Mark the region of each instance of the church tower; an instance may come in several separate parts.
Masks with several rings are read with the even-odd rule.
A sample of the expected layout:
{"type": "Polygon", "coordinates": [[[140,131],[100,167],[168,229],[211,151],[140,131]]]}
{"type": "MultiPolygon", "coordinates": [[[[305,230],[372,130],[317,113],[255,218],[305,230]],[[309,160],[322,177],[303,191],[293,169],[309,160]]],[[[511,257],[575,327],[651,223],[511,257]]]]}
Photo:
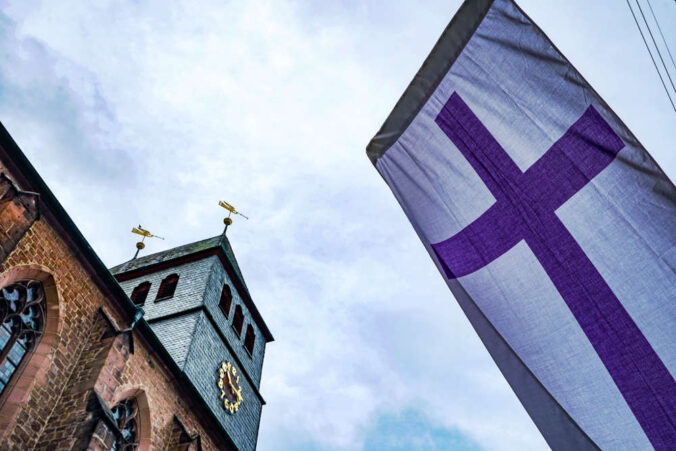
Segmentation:
{"type": "Polygon", "coordinates": [[[273,338],[250,295],[228,239],[223,235],[135,259],[110,269],[118,282],[133,302],[145,311],[144,317],[185,376],[186,383],[193,385],[209,407],[213,416],[231,439],[235,447],[241,450],[255,450],[262,407],[265,402],[259,391],[265,347],[273,338]]]}

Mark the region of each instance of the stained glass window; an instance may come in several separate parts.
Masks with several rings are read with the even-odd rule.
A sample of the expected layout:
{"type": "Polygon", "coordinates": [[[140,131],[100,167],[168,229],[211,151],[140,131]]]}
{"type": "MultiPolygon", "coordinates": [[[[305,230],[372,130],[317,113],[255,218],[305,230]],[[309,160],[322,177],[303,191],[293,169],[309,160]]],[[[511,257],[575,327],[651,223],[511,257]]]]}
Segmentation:
{"type": "Polygon", "coordinates": [[[135,398],[128,398],[117,404],[112,410],[113,417],[117,424],[120,433],[110,449],[113,451],[133,451],[138,449],[138,426],[137,422],[138,406],[135,398]]]}
{"type": "Polygon", "coordinates": [[[26,354],[34,350],[42,335],[45,323],[46,303],[42,284],[37,281],[28,280],[14,283],[5,287],[0,290],[0,317],[2,321],[0,328],[0,393],[2,393],[19,366],[26,354]]]}

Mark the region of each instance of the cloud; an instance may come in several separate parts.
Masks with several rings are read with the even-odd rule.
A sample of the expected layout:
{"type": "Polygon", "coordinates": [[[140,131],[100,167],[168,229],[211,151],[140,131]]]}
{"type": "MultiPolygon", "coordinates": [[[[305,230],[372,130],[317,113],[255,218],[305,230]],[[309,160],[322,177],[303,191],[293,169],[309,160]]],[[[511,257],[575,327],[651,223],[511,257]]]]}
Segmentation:
{"type": "MultiPolygon", "coordinates": [[[[237,218],[228,233],[253,296],[277,340],[267,348],[261,390],[266,400],[260,431],[259,449],[397,449],[454,444],[495,449],[544,448],[545,444],[457,306],[394,199],[365,156],[363,150],[429,51],[460,2],[429,1],[424,9],[414,2],[246,2],[149,0],[142,2],[14,2],[3,7],[0,34],[0,117],[105,262],[111,266],[131,258],[135,249],[129,229],[139,223],[168,240],[148,243],[148,253],[221,233],[223,212],[215,204],[225,198],[252,218],[247,222],[237,218]]],[[[561,31],[563,46],[575,47],[561,31]]]]}

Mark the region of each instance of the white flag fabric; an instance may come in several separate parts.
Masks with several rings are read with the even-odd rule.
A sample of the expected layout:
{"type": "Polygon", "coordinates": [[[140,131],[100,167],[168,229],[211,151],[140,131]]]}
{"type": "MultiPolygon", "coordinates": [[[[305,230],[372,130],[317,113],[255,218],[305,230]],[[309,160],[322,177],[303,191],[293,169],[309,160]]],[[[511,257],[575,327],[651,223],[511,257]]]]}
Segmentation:
{"type": "Polygon", "coordinates": [[[676,189],[633,135],[542,32],[511,0],[466,0],[366,151],[369,157],[392,190],[478,334],[550,446],[557,449],[676,449],[676,189]]]}

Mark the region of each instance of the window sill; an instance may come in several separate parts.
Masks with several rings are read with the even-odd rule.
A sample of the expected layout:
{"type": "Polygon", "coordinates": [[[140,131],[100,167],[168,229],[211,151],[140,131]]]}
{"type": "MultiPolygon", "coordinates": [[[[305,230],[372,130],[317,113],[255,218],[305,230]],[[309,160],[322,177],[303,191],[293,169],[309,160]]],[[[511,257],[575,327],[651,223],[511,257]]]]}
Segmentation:
{"type": "Polygon", "coordinates": [[[241,332],[242,331],[238,332],[234,325],[231,325],[231,327],[235,334],[238,338],[241,338],[241,332]]]}
{"type": "Polygon", "coordinates": [[[159,302],[168,300],[173,298],[173,294],[172,296],[167,296],[160,298],[156,298],[154,302],[159,302]]]}
{"type": "Polygon", "coordinates": [[[242,347],[245,349],[246,353],[249,357],[249,358],[253,359],[253,355],[252,354],[247,347],[243,344],[242,347]]]}

